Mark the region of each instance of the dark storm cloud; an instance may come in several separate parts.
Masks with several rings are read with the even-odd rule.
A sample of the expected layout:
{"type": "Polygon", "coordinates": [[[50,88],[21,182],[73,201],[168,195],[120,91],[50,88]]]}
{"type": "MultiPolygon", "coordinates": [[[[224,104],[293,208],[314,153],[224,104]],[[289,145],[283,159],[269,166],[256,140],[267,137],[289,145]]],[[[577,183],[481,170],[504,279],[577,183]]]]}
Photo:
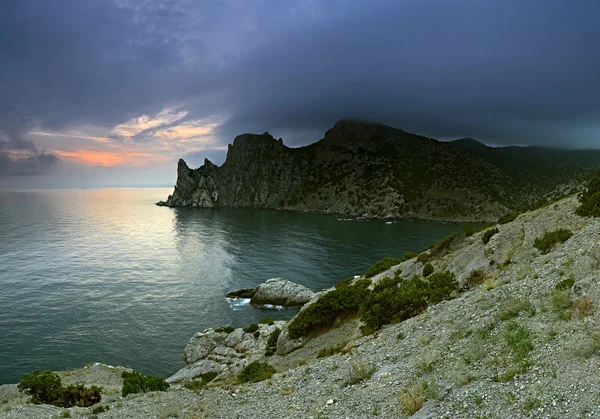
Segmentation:
{"type": "MultiPolygon", "coordinates": [[[[469,136],[496,144],[540,144],[570,146],[596,146],[600,126],[600,55],[596,52],[600,29],[596,21],[600,8],[596,1],[521,0],[487,1],[478,0],[334,1],[290,1],[222,2],[182,0],[53,0],[9,0],[0,17],[0,129],[21,134],[33,129],[58,130],[85,125],[110,128],[142,115],[156,115],[164,109],[184,109],[188,115],[174,124],[221,116],[222,123],[216,130],[221,147],[239,133],[268,131],[294,145],[315,141],[341,117],[355,117],[377,121],[438,138],[469,136]]],[[[54,155],[36,151],[39,167],[50,167],[54,155]]],[[[11,145],[5,144],[1,165],[7,165],[7,150],[26,146],[11,136],[11,145]]],[[[145,145],[156,127],[130,138],[145,145]]]]}
{"type": "Polygon", "coordinates": [[[595,17],[600,8],[596,2],[522,1],[485,2],[477,1],[411,1],[397,2],[362,3],[349,14],[320,25],[290,34],[253,53],[234,77],[236,81],[234,115],[222,128],[229,136],[249,126],[258,131],[262,127],[303,130],[324,129],[337,119],[348,116],[372,119],[436,137],[474,136],[498,143],[526,143],[595,146],[600,129],[600,55],[595,52],[600,36],[600,28],[595,17]],[[596,135],[579,133],[578,124],[596,128],[596,135]]]}

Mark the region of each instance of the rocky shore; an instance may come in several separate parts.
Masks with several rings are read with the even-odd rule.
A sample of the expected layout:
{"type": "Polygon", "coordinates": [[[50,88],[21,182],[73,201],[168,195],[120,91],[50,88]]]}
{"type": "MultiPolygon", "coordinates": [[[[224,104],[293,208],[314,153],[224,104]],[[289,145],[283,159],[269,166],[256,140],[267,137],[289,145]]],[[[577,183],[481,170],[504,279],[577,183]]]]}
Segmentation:
{"type": "MultiPolygon", "coordinates": [[[[120,368],[95,364],[78,370],[59,373],[63,381],[98,385],[104,389],[101,405],[110,406],[108,411],[94,415],[89,408],[60,408],[26,403],[27,398],[18,392],[15,385],[0,386],[0,418],[42,418],[67,417],[130,418],[397,418],[588,418],[600,417],[600,316],[597,307],[600,290],[600,220],[576,216],[577,198],[571,197],[534,211],[522,214],[514,220],[444,242],[443,253],[439,246],[372,276],[372,287],[401,270],[402,277],[423,276],[425,267],[430,264],[435,272],[452,272],[461,289],[452,299],[432,305],[419,315],[363,336],[359,316],[340,317],[331,328],[295,341],[287,333],[291,321],[257,325],[246,330],[209,329],[193,336],[185,349],[186,367],[168,379],[172,384],[168,391],[120,396],[120,368]],[[271,378],[255,383],[240,383],[235,376],[243,366],[255,360],[268,363],[278,371],[271,378]],[[540,240],[546,233],[559,229],[569,230],[573,235],[546,248],[540,240]],[[216,374],[206,386],[190,390],[185,384],[207,372],[207,365],[216,374]],[[274,349],[270,336],[280,328],[274,349]]],[[[318,293],[301,309],[301,313],[324,296],[318,293]]]]}

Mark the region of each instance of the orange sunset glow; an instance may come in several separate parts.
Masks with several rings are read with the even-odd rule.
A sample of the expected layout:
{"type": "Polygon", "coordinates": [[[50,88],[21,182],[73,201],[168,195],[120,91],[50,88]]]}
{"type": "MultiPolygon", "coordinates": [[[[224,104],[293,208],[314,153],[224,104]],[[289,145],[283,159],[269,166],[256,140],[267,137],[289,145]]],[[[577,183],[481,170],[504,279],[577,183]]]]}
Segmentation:
{"type": "Polygon", "coordinates": [[[87,150],[79,149],[81,150],[69,151],[58,151],[57,154],[62,158],[69,159],[79,163],[96,166],[105,167],[110,167],[122,165],[127,165],[140,166],[150,162],[151,161],[157,161],[168,160],[157,156],[145,153],[121,151],[123,152],[114,152],[87,150]]]}

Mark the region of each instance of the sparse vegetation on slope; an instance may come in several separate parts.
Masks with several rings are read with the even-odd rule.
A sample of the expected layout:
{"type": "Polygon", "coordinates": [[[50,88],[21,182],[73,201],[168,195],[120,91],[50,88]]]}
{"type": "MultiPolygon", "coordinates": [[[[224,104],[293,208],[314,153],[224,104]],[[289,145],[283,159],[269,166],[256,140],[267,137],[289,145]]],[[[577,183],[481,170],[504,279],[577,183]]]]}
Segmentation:
{"type": "Polygon", "coordinates": [[[533,246],[538,249],[539,249],[542,254],[546,254],[550,252],[556,245],[561,244],[567,241],[572,235],[572,231],[562,228],[564,229],[559,229],[549,232],[545,232],[543,236],[536,239],[533,246]]]}
{"type": "Polygon", "coordinates": [[[31,402],[35,404],[49,404],[61,407],[67,408],[75,406],[86,407],[91,406],[101,401],[100,388],[93,386],[87,388],[82,385],[75,385],[63,386],[61,379],[57,374],[50,371],[41,372],[36,370],[30,374],[26,374],[22,379],[18,386],[19,391],[31,395],[31,402]]]}
{"type": "Polygon", "coordinates": [[[241,382],[257,382],[265,380],[271,378],[276,371],[272,366],[265,362],[255,361],[245,366],[238,376],[238,380],[241,382]]]}
{"type": "Polygon", "coordinates": [[[377,262],[367,270],[364,274],[364,278],[370,278],[378,274],[387,270],[393,266],[398,264],[402,262],[399,258],[387,257],[382,259],[377,262]]]}
{"type": "Polygon", "coordinates": [[[577,215],[589,217],[600,217],[600,170],[598,176],[590,181],[587,188],[578,195],[578,199],[581,204],[576,210],[577,215]]]}
{"type": "Polygon", "coordinates": [[[169,387],[169,385],[163,378],[154,376],[147,376],[135,371],[129,372],[125,370],[122,374],[123,381],[122,396],[125,397],[129,394],[152,392],[153,391],[166,391],[169,387]]]}

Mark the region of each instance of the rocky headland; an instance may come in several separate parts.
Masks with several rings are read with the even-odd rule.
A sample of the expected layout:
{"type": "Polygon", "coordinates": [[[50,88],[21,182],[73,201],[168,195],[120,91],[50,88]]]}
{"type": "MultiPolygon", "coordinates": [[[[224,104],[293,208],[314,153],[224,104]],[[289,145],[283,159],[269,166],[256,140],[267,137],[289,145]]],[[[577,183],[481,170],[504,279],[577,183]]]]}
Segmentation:
{"type": "MultiPolygon", "coordinates": [[[[572,418],[599,417],[600,315],[597,306],[600,295],[600,219],[576,216],[577,199],[573,196],[507,221],[446,238],[420,255],[409,255],[368,278],[351,278],[312,298],[291,321],[256,325],[241,329],[208,329],[193,336],[185,349],[186,367],[169,379],[171,386],[168,391],[120,396],[120,368],[97,365],[60,373],[64,381],[100,385],[103,389],[102,405],[110,409],[95,416],[102,418],[326,418],[405,418],[572,418]],[[428,291],[419,309],[401,320],[393,316],[394,298],[422,298],[403,286],[412,283],[422,284],[428,291]],[[270,365],[275,374],[258,382],[242,382],[238,371],[253,361],[270,365]],[[301,329],[319,311],[343,314],[321,318],[322,323],[301,329]],[[353,312],[351,297],[357,295],[369,302],[353,312]],[[383,307],[377,307],[376,295],[390,295],[383,307]],[[441,278],[449,278],[445,283],[436,283],[441,278]],[[372,321],[379,315],[379,324],[372,321]]],[[[15,385],[0,385],[0,418],[92,417],[91,408],[65,408],[26,404],[27,397],[18,392],[15,385]]]]}
{"type": "Polygon", "coordinates": [[[472,139],[444,142],[410,133],[384,125],[353,120],[342,120],[329,130],[321,140],[305,147],[293,148],[285,146],[281,138],[275,139],[268,133],[238,135],[229,146],[225,162],[220,167],[207,160],[197,169],[189,168],[184,160],[178,160],[177,179],[174,192],[158,206],[210,208],[221,207],[266,208],[377,218],[413,218],[450,221],[491,221],[510,211],[522,211],[573,193],[594,174],[600,163],[600,154],[597,150],[575,151],[528,147],[489,147],[472,139]]]}

